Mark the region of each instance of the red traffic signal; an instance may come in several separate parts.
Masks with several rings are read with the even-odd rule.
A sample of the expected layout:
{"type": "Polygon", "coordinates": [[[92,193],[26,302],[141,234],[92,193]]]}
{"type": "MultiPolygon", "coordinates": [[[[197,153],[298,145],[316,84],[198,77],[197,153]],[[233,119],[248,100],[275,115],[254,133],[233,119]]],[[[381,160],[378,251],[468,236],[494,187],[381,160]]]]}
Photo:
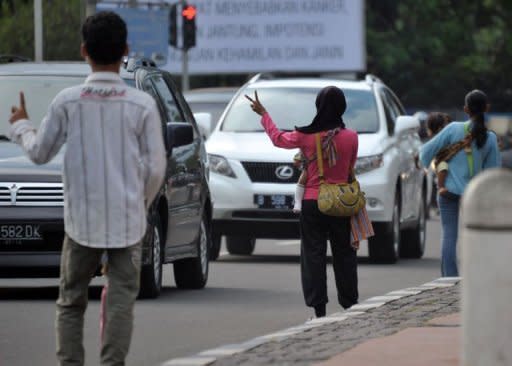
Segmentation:
{"type": "Polygon", "coordinates": [[[187,5],[183,10],[182,12],[182,16],[188,20],[191,21],[195,19],[197,12],[196,7],[191,5],[187,5]]]}
{"type": "Polygon", "coordinates": [[[195,6],[186,4],[181,12],[183,23],[183,49],[187,50],[196,46],[196,20],[197,10],[195,6]]]}

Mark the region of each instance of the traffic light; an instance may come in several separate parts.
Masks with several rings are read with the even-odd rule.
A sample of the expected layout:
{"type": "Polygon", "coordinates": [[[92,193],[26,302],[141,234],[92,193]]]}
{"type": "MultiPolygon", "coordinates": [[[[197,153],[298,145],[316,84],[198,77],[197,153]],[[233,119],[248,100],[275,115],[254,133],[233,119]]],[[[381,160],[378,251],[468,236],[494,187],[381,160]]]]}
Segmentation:
{"type": "Polygon", "coordinates": [[[169,14],[169,44],[174,47],[177,47],[178,36],[177,35],[177,4],[173,4],[170,9],[169,14]]]}
{"type": "Polygon", "coordinates": [[[194,47],[196,44],[196,25],[195,21],[196,21],[197,10],[195,6],[189,5],[185,5],[181,13],[182,17],[183,25],[183,49],[187,50],[194,47]]]}

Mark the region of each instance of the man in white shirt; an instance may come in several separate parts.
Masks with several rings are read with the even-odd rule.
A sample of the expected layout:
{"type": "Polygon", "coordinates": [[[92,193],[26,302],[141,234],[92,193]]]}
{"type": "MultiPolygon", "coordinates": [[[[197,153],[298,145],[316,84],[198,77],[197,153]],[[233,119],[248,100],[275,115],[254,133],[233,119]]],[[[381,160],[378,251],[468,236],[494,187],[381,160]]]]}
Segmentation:
{"type": "Polygon", "coordinates": [[[101,350],[101,365],[123,365],[130,345],[133,325],[133,308],[139,289],[141,257],[141,241],[145,233],[147,209],[158,193],[164,178],[166,162],[161,121],[155,101],[150,95],[126,85],[119,75],[122,58],[128,53],[126,23],[114,12],[100,12],[86,19],[82,29],[81,52],[93,71],[83,84],[63,90],[53,100],[38,130],[34,128],[28,118],[23,93],[20,93],[20,107],[12,107],[10,139],[22,146],[31,160],[38,164],[43,164],[51,160],[66,142],[63,171],[65,236],[61,257],[59,297],[57,301],[57,355],[60,365],[84,365],[83,332],[83,321],[88,299],[87,295],[89,283],[100,263],[102,255],[106,252],[108,257],[106,313],[101,350]]]}

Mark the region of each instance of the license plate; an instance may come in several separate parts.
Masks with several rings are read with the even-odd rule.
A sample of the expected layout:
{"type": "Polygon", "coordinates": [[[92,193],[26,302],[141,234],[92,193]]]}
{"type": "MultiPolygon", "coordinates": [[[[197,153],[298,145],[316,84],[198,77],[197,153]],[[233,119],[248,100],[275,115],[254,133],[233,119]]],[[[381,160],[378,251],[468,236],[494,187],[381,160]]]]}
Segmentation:
{"type": "Polygon", "coordinates": [[[266,195],[258,194],[254,196],[254,203],[258,205],[259,208],[274,209],[292,209],[293,205],[294,197],[290,195],[277,194],[271,195],[266,195]]]}
{"type": "Polygon", "coordinates": [[[42,238],[39,225],[17,224],[10,224],[6,225],[0,225],[0,241],[26,240],[42,240],[42,238]]]}

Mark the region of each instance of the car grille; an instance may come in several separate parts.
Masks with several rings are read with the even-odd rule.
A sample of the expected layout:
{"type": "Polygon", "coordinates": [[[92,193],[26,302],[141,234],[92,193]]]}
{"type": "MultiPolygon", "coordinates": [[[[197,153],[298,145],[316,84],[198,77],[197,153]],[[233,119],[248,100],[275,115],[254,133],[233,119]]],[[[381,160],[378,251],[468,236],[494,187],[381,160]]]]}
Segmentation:
{"type": "Polygon", "coordinates": [[[251,181],[261,183],[296,183],[302,172],[291,163],[246,162],[242,162],[243,165],[251,180],[251,181]],[[281,168],[281,172],[288,173],[280,177],[277,173],[279,167],[281,168]]]}
{"type": "Polygon", "coordinates": [[[62,183],[0,183],[0,206],[63,206],[64,202],[63,195],[63,187],[62,183]]]}

